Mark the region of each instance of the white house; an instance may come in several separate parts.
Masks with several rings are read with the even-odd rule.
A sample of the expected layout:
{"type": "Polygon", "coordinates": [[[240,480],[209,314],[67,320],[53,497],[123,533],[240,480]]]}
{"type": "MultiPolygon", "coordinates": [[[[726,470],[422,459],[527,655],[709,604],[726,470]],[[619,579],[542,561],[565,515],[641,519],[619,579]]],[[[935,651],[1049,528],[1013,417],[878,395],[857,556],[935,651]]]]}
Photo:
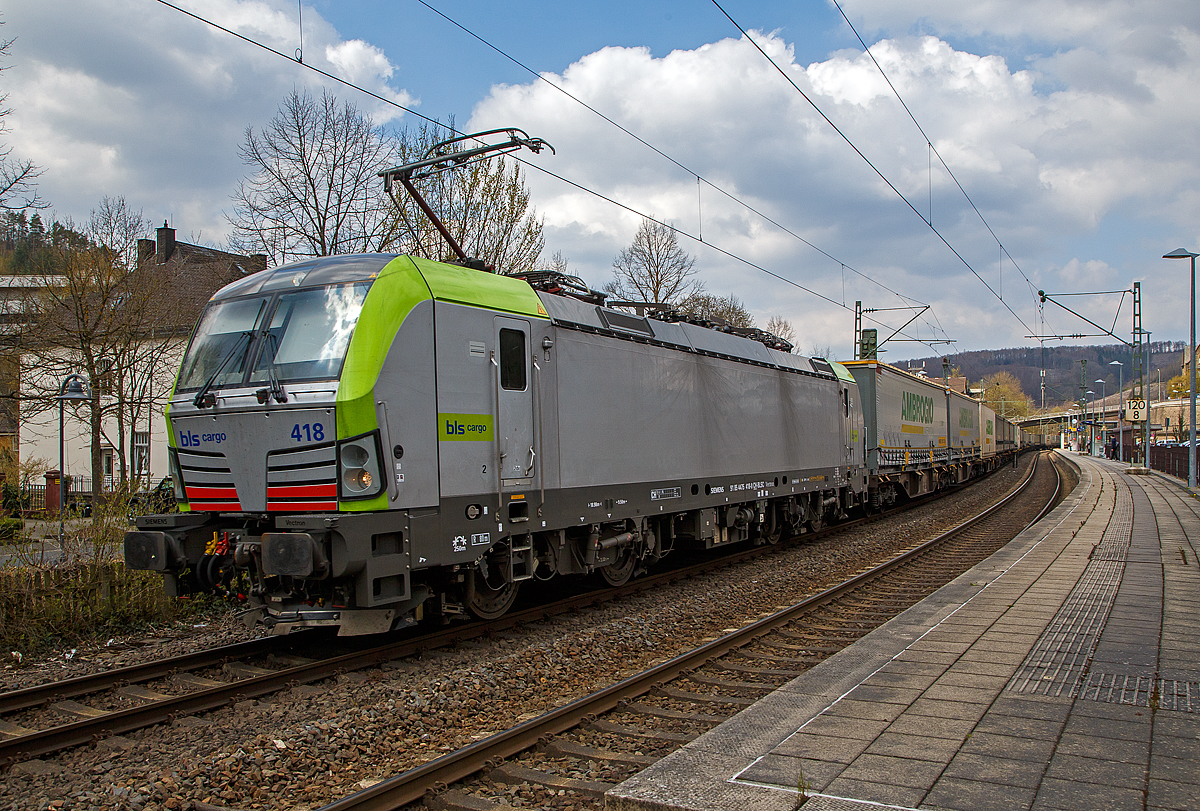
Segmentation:
{"type": "MultiPolygon", "coordinates": [[[[120,432],[117,418],[111,415],[102,421],[101,457],[105,491],[120,481],[120,448],[125,450],[127,476],[151,487],[168,474],[166,429],[163,411],[192,328],[209,296],[227,283],[267,268],[265,255],[242,256],[175,240],[175,231],[164,223],[153,240],[138,240],[139,273],[153,274],[157,310],[153,325],[139,345],[145,349],[129,367],[139,370],[132,383],[126,379],[124,391],[136,386],[136,398],[125,397],[132,405],[127,409],[125,430],[120,432]]],[[[46,391],[57,391],[70,372],[87,376],[84,370],[63,365],[44,371],[26,362],[19,387],[26,397],[40,391],[40,398],[21,402],[17,443],[21,460],[40,459],[55,471],[59,466],[59,408],[46,400],[46,391]]],[[[64,412],[62,439],[65,474],[74,477],[73,489],[90,490],[91,468],[91,442],[88,408],[67,400],[64,412]]],[[[102,374],[88,383],[98,390],[101,406],[111,409],[117,401],[111,382],[102,374]]]]}

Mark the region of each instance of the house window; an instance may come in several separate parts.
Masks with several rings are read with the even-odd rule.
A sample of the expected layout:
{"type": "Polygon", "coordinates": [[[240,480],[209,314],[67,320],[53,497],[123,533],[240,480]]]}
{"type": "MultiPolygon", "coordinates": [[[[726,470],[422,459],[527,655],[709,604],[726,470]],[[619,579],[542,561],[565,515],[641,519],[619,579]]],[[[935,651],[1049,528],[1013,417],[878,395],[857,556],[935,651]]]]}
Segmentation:
{"type": "Polygon", "coordinates": [[[105,490],[111,490],[113,486],[114,474],[114,454],[112,449],[102,449],[101,456],[105,490]]]}
{"type": "Polygon", "coordinates": [[[150,432],[135,431],[133,437],[133,473],[135,478],[147,477],[149,473],[150,432]]]}
{"type": "Polygon", "coordinates": [[[115,375],[112,361],[107,359],[99,359],[96,364],[97,372],[96,380],[94,382],[94,387],[97,393],[104,396],[111,396],[114,394],[115,382],[115,375]]]}

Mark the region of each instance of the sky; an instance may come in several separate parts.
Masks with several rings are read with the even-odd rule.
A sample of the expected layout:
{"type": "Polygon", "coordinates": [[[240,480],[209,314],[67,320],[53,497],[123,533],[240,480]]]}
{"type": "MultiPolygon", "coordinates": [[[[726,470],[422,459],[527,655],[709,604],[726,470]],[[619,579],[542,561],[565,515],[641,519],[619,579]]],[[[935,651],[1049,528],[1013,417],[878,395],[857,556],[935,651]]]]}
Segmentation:
{"type": "Polygon", "coordinates": [[[794,326],[799,351],[852,358],[856,300],[884,338],[928,304],[902,334],[922,342],[889,342],[885,360],[1038,344],[1030,335],[1090,335],[1049,344],[1116,342],[1054,304],[1038,307],[1038,289],[1128,339],[1133,319],[1129,295],[1060,295],[1122,290],[1143,283],[1143,324],[1155,340],[1188,340],[1189,264],[1159,257],[1178,247],[1200,249],[1200,7],[1192,0],[844,0],[841,7],[871,51],[869,57],[833,2],[810,0],[516,3],[331,0],[180,0],[178,6],[291,56],[301,48],[304,64],[269,53],[153,0],[43,0],[0,8],[0,37],[14,39],[0,87],[7,94],[4,143],[43,169],[38,188],[53,217],[83,220],[104,196],[121,196],[156,224],[167,220],[182,239],[221,246],[229,235],[230,196],[247,172],[237,152],[248,128],[262,129],[292,89],[330,90],[392,129],[421,123],[411,111],[474,131],[514,125],[553,144],[555,151],[527,157],[526,181],[545,227],[546,259],[558,251],[593,288],[608,282],[617,252],[630,244],[644,214],[674,226],[709,293],[738,296],[761,325],[778,315],[794,326]],[[314,66],[394,102],[388,104],[313,73],[314,66]],[[565,90],[650,144],[644,145],[560,91],[565,90]]]}

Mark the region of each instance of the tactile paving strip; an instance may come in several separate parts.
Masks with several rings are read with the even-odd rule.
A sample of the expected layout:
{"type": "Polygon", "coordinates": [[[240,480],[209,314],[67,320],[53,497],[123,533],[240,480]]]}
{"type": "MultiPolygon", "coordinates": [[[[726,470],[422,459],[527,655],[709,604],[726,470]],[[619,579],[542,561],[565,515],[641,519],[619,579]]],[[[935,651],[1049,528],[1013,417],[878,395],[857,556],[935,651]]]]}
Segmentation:
{"type": "Polygon", "coordinates": [[[1155,701],[1158,709],[1193,713],[1200,712],[1200,683],[1170,679],[1159,679],[1154,677],[1090,672],[1086,681],[1078,693],[1080,698],[1106,703],[1148,707],[1155,701]]]}
{"type": "Polygon", "coordinates": [[[1118,499],[1101,541],[1093,550],[1083,574],[1058,612],[1006,687],[1008,691],[1049,696],[1073,695],[1102,632],[1121,580],[1131,539],[1133,504],[1127,492],[1118,499]]]}

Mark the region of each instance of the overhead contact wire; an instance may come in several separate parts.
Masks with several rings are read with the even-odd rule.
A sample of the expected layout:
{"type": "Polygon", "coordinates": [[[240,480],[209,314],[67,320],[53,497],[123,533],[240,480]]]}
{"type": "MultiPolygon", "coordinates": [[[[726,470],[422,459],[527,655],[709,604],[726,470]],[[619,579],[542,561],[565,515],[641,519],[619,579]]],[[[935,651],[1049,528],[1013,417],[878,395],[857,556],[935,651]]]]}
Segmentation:
{"type": "Polygon", "coordinates": [[[1027,331],[1030,329],[1016,312],[998,295],[994,289],[941,233],[881,171],[796,83],[783,69],[716,0],[711,0],[717,8],[776,70],[809,104],[818,115],[827,122],[830,126],[877,175],[901,199],[980,282],[987,288],[1027,331]]]}
{"type": "MultiPolygon", "coordinates": [[[[929,137],[863,39],[837,0],[833,0],[835,6],[862,46],[864,51],[875,65],[910,118],[925,139],[932,154],[937,156],[939,161],[998,245],[1032,289],[1033,284],[1007,249],[953,172],[929,137]]],[[[932,191],[930,186],[930,212],[929,223],[932,224],[932,191]]]]}
{"type": "MultiPolygon", "coordinates": [[[[164,0],[155,1],[201,23],[221,31],[247,43],[332,80],[342,85],[409,113],[422,120],[456,135],[462,135],[457,129],[437,120],[424,115],[407,106],[369,90],[307,63],[301,62],[273,48],[164,0]]],[[[690,239],[698,241],[695,236],[649,216],[635,209],[555,173],[515,156],[510,156],[518,163],[541,172],[577,189],[662,226],[670,228],[690,239]]],[[[844,309],[848,309],[842,304],[828,297],[709,242],[704,242],[706,246],[729,258],[761,271],[777,279],[844,309]]],[[[886,325],[873,319],[867,319],[882,326],[886,325]]],[[[924,341],[915,341],[928,346],[924,341]]]]}
{"type": "Polygon", "coordinates": [[[923,305],[927,303],[899,293],[842,261],[738,197],[720,187],[630,130],[626,127],[536,71],[491,42],[423,0],[416,1],[449,23],[541,81],[618,129],[653,152],[698,180],[829,259],[901,299],[923,305]]]}

